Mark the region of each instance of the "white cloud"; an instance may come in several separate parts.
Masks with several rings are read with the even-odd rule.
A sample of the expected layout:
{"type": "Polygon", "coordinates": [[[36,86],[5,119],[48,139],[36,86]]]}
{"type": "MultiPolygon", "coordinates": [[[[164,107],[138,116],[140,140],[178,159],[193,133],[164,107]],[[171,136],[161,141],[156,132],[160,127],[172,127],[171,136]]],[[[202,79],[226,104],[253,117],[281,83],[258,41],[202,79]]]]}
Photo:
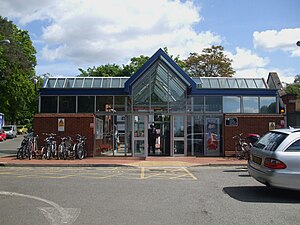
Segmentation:
{"type": "Polygon", "coordinates": [[[69,60],[77,64],[93,63],[99,65],[105,63],[116,63],[118,64],[127,63],[131,57],[143,54],[150,56],[159,48],[168,47],[170,54],[179,55],[184,58],[191,52],[200,52],[203,48],[211,46],[213,44],[220,44],[221,38],[210,31],[196,32],[192,26],[201,21],[200,9],[195,6],[192,1],[183,2],[179,0],[154,0],[150,1],[146,0],[109,0],[85,0],[45,1],[33,0],[25,1],[17,0],[3,1],[5,6],[0,12],[6,11],[6,15],[19,19],[21,24],[25,24],[37,20],[47,20],[47,24],[43,29],[42,38],[46,45],[42,48],[42,54],[43,58],[51,61],[60,60],[69,60]]]}
{"type": "Polygon", "coordinates": [[[276,67],[271,66],[268,58],[261,57],[252,51],[251,50],[237,47],[235,53],[225,52],[225,54],[230,58],[234,60],[232,64],[233,68],[236,72],[234,77],[239,78],[264,78],[266,81],[270,72],[276,72],[278,75],[281,81],[288,83],[293,83],[295,74],[298,73],[293,69],[288,68],[284,69],[276,67]]]}
{"type": "Polygon", "coordinates": [[[237,47],[235,50],[235,53],[227,52],[225,52],[228,58],[229,58],[233,60],[232,65],[233,68],[236,72],[234,76],[235,77],[259,77],[259,78],[267,76],[269,72],[265,68],[269,63],[269,59],[258,56],[257,54],[248,49],[241,48],[237,47]]]}
{"type": "Polygon", "coordinates": [[[283,29],[279,31],[275,30],[268,30],[260,32],[257,31],[253,33],[254,43],[254,47],[257,48],[261,48],[270,51],[279,50],[287,52],[293,57],[300,57],[300,49],[297,45],[296,47],[296,43],[300,38],[300,28],[296,28],[292,29],[283,29]]]}

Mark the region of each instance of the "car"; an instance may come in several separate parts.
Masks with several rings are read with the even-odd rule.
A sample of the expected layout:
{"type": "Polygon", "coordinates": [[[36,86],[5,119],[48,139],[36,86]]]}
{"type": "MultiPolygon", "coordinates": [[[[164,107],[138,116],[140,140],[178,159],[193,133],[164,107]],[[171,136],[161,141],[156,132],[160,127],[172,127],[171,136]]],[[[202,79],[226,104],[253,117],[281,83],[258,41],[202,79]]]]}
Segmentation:
{"type": "Polygon", "coordinates": [[[250,158],[248,161],[248,171],[249,175],[266,186],[296,190],[300,191],[300,128],[291,128],[273,130],[267,133],[256,142],[250,149],[250,158]]]}
{"type": "Polygon", "coordinates": [[[0,141],[2,141],[6,140],[6,134],[4,130],[2,129],[0,129],[0,141]]]}
{"type": "Polygon", "coordinates": [[[26,126],[22,125],[18,125],[17,128],[17,133],[20,134],[26,134],[28,132],[28,128],[26,126]]]}
{"type": "Polygon", "coordinates": [[[7,138],[13,138],[17,137],[17,129],[16,125],[4,125],[6,126],[2,126],[2,128],[5,132],[7,136],[7,138]]]}

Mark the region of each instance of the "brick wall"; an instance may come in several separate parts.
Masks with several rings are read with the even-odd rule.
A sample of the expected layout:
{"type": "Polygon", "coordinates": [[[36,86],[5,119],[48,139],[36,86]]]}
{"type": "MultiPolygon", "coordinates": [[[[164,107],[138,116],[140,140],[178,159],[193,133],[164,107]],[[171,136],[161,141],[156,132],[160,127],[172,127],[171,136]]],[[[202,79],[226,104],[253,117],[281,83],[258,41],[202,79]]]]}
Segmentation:
{"type": "Polygon", "coordinates": [[[262,135],[269,131],[269,122],[275,122],[276,126],[276,128],[280,128],[284,126],[282,124],[284,120],[284,116],[280,115],[260,115],[259,117],[256,115],[246,115],[226,114],[224,117],[224,122],[223,120],[224,128],[224,135],[223,139],[225,156],[234,156],[235,152],[234,150],[235,148],[234,144],[235,142],[236,141],[231,138],[234,136],[238,134],[242,133],[245,135],[251,133],[262,135]],[[231,117],[239,118],[238,119],[238,126],[226,126],[225,123],[225,119],[231,117]]]}
{"type": "Polygon", "coordinates": [[[40,150],[43,143],[43,141],[46,136],[42,133],[56,133],[56,139],[58,145],[60,142],[60,137],[71,136],[74,140],[77,134],[87,137],[86,145],[88,152],[88,156],[93,156],[93,152],[95,144],[95,133],[94,124],[95,118],[94,114],[49,114],[44,113],[42,114],[36,114],[34,117],[33,128],[35,134],[39,135],[38,144],[40,150]],[[65,128],[64,132],[58,132],[58,118],[64,118],[65,122],[65,128]]]}

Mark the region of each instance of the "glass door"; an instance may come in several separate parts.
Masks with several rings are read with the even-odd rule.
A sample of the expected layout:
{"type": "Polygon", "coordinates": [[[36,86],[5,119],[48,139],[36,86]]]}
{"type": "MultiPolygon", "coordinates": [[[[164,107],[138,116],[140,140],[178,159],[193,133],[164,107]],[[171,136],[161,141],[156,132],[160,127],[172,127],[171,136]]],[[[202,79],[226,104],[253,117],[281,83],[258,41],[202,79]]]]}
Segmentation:
{"type": "Polygon", "coordinates": [[[149,115],[148,122],[148,155],[151,156],[170,156],[170,144],[171,140],[170,133],[170,116],[162,113],[155,113],[153,117],[153,115],[149,115]],[[153,127],[150,126],[153,125],[153,127]]]}
{"type": "Polygon", "coordinates": [[[186,125],[185,122],[185,118],[183,115],[175,116],[174,114],[173,119],[173,141],[173,145],[174,153],[173,151],[174,156],[183,155],[185,154],[185,133],[186,133],[185,129],[186,125]]]}
{"type": "Polygon", "coordinates": [[[148,146],[148,145],[146,141],[147,133],[147,128],[146,130],[147,125],[146,116],[142,115],[134,115],[133,118],[133,133],[132,144],[133,148],[134,156],[145,156],[146,154],[145,148],[146,150],[148,146]]]}

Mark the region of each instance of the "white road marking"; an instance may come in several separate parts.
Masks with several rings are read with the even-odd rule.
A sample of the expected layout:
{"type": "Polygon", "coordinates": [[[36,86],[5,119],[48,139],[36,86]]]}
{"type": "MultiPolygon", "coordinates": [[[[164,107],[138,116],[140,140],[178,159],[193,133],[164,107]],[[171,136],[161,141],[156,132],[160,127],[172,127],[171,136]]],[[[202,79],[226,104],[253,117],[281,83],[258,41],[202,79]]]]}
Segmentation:
{"type": "Polygon", "coordinates": [[[0,195],[16,196],[21,197],[28,198],[44,202],[52,206],[52,207],[39,208],[45,216],[50,223],[50,224],[55,225],[69,225],[73,224],[79,215],[80,213],[80,208],[64,208],[55,203],[51,201],[34,196],[11,192],[0,191],[0,195]]]}

